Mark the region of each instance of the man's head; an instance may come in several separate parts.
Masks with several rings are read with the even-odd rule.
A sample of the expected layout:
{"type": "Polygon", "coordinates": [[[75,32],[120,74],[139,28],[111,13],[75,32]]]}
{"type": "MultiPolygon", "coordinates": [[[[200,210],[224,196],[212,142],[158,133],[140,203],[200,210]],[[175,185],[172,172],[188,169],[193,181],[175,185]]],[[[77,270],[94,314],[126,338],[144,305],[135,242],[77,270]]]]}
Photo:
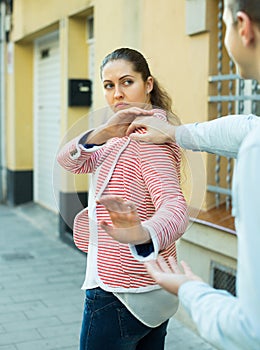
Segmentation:
{"type": "Polygon", "coordinates": [[[251,20],[260,26],[260,1],[258,0],[225,0],[225,3],[226,7],[230,9],[233,19],[234,22],[237,22],[237,13],[240,11],[244,12],[248,15],[251,20]]]}
{"type": "Polygon", "coordinates": [[[223,18],[226,26],[225,44],[229,54],[233,59],[237,65],[239,73],[243,78],[254,79],[260,80],[260,0],[225,0],[225,6],[223,18]]]}

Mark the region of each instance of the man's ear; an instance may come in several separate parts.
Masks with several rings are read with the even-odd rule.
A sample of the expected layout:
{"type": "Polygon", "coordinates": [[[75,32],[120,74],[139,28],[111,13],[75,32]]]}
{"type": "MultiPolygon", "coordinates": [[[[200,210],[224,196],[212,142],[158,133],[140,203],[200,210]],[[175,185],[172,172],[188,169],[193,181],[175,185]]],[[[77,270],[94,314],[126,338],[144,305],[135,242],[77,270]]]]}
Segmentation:
{"type": "Polygon", "coordinates": [[[255,37],[253,24],[251,20],[247,14],[245,12],[239,11],[237,14],[238,32],[244,45],[245,46],[249,46],[253,44],[254,42],[255,37]]]}

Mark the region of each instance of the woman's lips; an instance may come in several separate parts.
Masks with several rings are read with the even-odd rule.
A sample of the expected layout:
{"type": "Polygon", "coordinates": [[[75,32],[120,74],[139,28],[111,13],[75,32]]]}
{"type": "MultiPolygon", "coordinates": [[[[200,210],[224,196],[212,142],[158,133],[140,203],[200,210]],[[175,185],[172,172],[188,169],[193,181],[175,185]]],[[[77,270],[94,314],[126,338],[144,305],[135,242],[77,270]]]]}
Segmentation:
{"type": "Polygon", "coordinates": [[[115,108],[118,109],[124,108],[129,106],[129,104],[121,102],[122,103],[119,103],[115,104],[115,108]]]}

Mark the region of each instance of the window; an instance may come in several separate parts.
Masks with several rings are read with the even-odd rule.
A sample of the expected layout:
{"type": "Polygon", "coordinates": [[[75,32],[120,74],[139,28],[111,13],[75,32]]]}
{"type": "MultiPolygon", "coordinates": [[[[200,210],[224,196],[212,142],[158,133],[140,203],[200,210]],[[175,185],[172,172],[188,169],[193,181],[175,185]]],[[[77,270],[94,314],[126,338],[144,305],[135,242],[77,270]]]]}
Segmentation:
{"type": "Polygon", "coordinates": [[[212,261],[211,264],[210,278],[212,287],[216,288],[217,289],[222,289],[226,290],[232,294],[232,295],[236,296],[236,270],[233,269],[225,266],[216,262],[212,261]]]}

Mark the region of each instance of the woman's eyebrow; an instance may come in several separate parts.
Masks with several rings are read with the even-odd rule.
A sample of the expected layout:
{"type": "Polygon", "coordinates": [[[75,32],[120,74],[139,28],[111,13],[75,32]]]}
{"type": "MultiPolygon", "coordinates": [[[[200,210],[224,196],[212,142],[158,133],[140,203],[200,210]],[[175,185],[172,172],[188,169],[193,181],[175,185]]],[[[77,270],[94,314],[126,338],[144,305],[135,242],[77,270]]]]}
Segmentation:
{"type": "Polygon", "coordinates": [[[135,77],[129,74],[127,74],[123,76],[118,79],[121,80],[127,77],[129,77],[133,78],[135,77]]]}
{"type": "MultiPolygon", "coordinates": [[[[127,75],[123,75],[123,76],[119,78],[119,81],[124,79],[125,78],[129,77],[133,78],[135,77],[129,74],[125,74],[127,75]]],[[[108,82],[112,82],[112,80],[106,79],[102,82],[104,83],[108,82]]]]}

